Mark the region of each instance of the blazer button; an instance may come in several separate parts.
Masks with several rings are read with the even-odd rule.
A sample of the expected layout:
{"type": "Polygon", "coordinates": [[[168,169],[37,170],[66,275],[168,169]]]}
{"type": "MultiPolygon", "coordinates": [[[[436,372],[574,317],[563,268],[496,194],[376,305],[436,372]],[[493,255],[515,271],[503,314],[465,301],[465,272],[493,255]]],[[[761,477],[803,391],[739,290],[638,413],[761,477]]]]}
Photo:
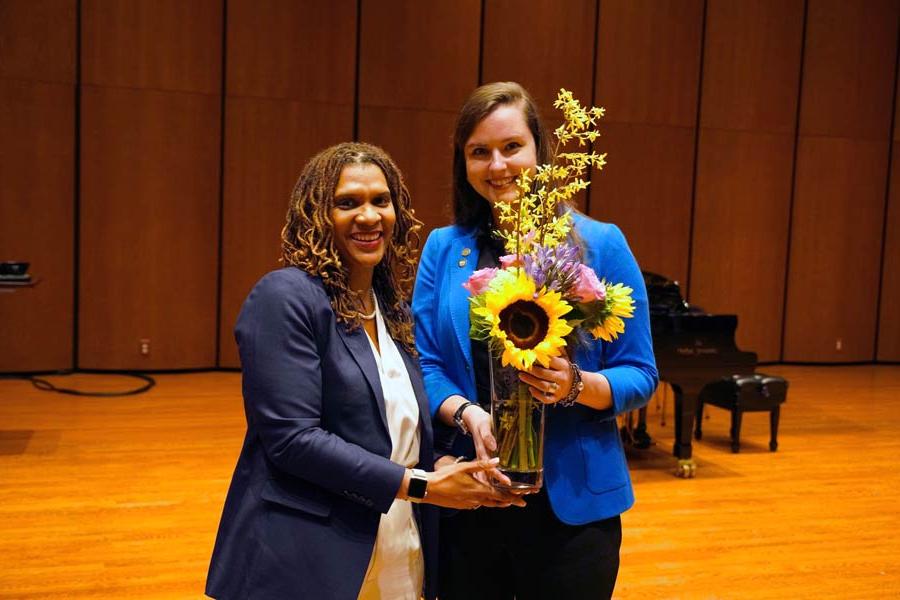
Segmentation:
{"type": "Polygon", "coordinates": [[[461,268],[466,266],[467,262],[465,259],[463,259],[458,262],[458,266],[461,267],[461,268]]]}
{"type": "Polygon", "coordinates": [[[463,257],[469,256],[471,252],[471,249],[467,247],[463,249],[461,253],[463,257]]]}

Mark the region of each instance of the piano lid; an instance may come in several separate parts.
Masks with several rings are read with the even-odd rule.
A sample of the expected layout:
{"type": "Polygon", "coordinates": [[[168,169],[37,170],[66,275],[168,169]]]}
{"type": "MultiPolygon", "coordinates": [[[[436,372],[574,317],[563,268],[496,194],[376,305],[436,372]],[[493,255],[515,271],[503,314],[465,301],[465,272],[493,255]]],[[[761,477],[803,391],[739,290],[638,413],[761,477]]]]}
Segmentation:
{"type": "Polygon", "coordinates": [[[736,347],[735,334],[739,319],[733,314],[708,314],[700,307],[690,305],[683,299],[678,282],[655,273],[643,271],[646,287],[647,285],[651,328],[657,362],[661,369],[687,360],[684,366],[693,366],[697,360],[719,362],[724,366],[735,362],[755,364],[757,356],[751,352],[742,352],[736,347]]]}
{"type": "Polygon", "coordinates": [[[651,315],[658,314],[678,314],[703,312],[702,308],[690,306],[684,299],[677,281],[669,279],[662,275],[647,271],[642,271],[648,295],[648,302],[651,315]]]}

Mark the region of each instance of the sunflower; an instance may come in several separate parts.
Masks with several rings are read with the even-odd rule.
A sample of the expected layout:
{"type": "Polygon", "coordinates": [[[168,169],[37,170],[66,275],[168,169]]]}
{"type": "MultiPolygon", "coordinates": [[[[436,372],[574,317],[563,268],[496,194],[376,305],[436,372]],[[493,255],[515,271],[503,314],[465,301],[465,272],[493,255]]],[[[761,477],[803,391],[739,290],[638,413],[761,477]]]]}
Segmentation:
{"type": "Polygon", "coordinates": [[[529,370],[536,360],[545,367],[549,366],[550,358],[560,355],[566,343],[564,339],[573,329],[562,317],[573,309],[559,293],[545,288],[537,291],[534,283],[522,269],[515,269],[515,276],[496,279],[484,296],[484,305],[473,308],[473,312],[491,325],[490,336],[494,342],[502,348],[501,362],[503,366],[512,365],[520,370],[529,370]]]}
{"type": "Polygon", "coordinates": [[[606,303],[609,314],[601,323],[591,330],[593,336],[612,343],[625,329],[623,318],[632,318],[634,309],[634,301],[631,295],[634,290],[620,283],[613,285],[606,284],[606,303]]]}

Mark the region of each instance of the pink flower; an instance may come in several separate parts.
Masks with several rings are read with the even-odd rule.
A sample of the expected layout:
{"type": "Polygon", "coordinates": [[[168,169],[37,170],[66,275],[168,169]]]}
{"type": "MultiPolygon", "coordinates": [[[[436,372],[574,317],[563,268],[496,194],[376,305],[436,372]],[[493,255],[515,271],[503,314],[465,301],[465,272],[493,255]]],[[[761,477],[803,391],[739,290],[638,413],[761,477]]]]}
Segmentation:
{"type": "Polygon", "coordinates": [[[573,296],[580,302],[601,301],[605,300],[606,289],[604,285],[599,281],[593,269],[583,264],[578,264],[578,280],[572,291],[573,296]]]}
{"type": "Polygon", "coordinates": [[[505,255],[499,258],[500,263],[502,268],[506,268],[520,265],[520,261],[517,260],[517,255],[513,254],[508,254],[510,255],[505,255]]]}
{"type": "Polygon", "coordinates": [[[467,282],[463,284],[463,287],[469,291],[473,295],[478,295],[484,293],[487,289],[491,281],[499,270],[495,268],[485,268],[476,271],[471,275],[467,282]]]}

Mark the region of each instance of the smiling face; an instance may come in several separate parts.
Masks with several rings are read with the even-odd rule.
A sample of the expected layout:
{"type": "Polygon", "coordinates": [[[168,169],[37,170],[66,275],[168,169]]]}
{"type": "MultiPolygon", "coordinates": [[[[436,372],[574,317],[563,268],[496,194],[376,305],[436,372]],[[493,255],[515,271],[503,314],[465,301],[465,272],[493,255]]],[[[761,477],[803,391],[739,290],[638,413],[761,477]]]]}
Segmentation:
{"type": "Polygon", "coordinates": [[[383,172],[374,164],[349,164],[342,169],[334,194],[334,199],[330,215],[333,223],[335,248],[349,269],[349,282],[352,289],[363,291],[370,287],[374,269],[382,260],[393,233],[396,216],[389,187],[383,172]]]}
{"type": "Polygon", "coordinates": [[[534,170],[537,163],[535,140],[527,124],[522,108],[519,103],[500,105],[477,124],[465,144],[464,151],[465,155],[467,179],[474,190],[489,202],[496,216],[495,205],[497,201],[511,202],[516,199],[517,189],[515,178],[522,170],[528,168],[534,170]]]}

